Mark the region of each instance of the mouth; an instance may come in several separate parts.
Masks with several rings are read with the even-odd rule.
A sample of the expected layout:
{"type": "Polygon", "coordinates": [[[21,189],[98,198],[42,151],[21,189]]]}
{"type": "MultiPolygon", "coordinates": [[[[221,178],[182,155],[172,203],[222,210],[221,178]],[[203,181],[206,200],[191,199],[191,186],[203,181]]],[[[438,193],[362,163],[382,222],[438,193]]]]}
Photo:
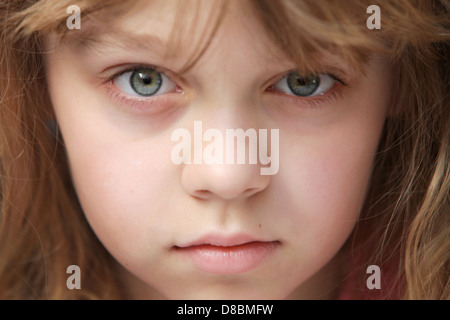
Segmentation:
{"type": "Polygon", "coordinates": [[[237,274],[247,272],[256,268],[262,264],[264,260],[273,255],[281,243],[278,241],[245,240],[250,237],[231,237],[225,238],[207,237],[186,245],[173,247],[175,253],[181,256],[200,270],[210,273],[217,274],[237,274]]]}

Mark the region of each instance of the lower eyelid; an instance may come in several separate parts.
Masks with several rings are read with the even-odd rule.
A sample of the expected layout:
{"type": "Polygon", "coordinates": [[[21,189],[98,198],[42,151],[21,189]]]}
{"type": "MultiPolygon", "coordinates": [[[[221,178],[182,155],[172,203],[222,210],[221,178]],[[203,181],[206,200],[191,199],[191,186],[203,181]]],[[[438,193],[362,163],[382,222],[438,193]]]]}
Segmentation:
{"type": "Polygon", "coordinates": [[[122,72],[110,78],[110,82],[114,85],[121,91],[130,96],[138,98],[148,98],[168,93],[168,92],[159,93],[159,91],[165,90],[174,91],[177,87],[176,83],[174,82],[163,73],[158,71],[156,72],[160,73],[162,80],[162,85],[155,94],[146,96],[140,94],[134,91],[130,83],[130,76],[137,70],[127,70],[129,71],[122,72]],[[128,86],[128,91],[124,88],[128,86]],[[120,83],[120,86],[117,84],[120,83]]]}
{"type": "Polygon", "coordinates": [[[330,81],[334,82],[330,87],[323,92],[321,93],[313,93],[312,95],[308,96],[302,96],[287,92],[291,90],[287,84],[287,79],[290,73],[288,73],[288,74],[284,76],[273,85],[269,87],[269,91],[276,91],[276,86],[281,83],[280,87],[288,87],[282,89],[278,88],[279,90],[280,91],[286,94],[291,94],[296,97],[301,99],[305,99],[324,95],[331,90],[332,90],[337,83],[344,83],[333,76],[328,74],[320,74],[320,77],[324,77],[326,79],[325,81],[321,80],[321,83],[319,87],[324,85],[322,84],[330,81]]]}
{"type": "Polygon", "coordinates": [[[106,93],[110,99],[114,101],[119,104],[120,108],[127,112],[135,113],[140,114],[156,114],[169,109],[181,103],[179,93],[170,93],[159,95],[147,97],[131,96],[125,94],[119,91],[110,80],[105,86],[106,93]],[[175,97],[174,95],[178,95],[175,97]]]}
{"type": "Polygon", "coordinates": [[[297,96],[293,94],[289,94],[275,90],[271,90],[270,86],[267,90],[268,93],[281,96],[279,97],[286,100],[284,101],[288,101],[288,104],[294,104],[298,106],[298,108],[319,108],[333,102],[342,97],[345,85],[338,82],[336,82],[333,87],[326,92],[315,96],[303,97],[297,96]]]}
{"type": "MultiPolygon", "coordinates": [[[[155,109],[150,112],[156,112],[156,109],[163,109],[157,104],[167,104],[169,100],[173,98],[173,96],[169,99],[164,99],[164,96],[173,93],[184,95],[184,92],[169,78],[162,73],[161,73],[164,78],[173,83],[172,89],[170,93],[157,94],[150,96],[132,95],[125,93],[114,84],[114,80],[119,76],[132,72],[134,71],[128,70],[110,78],[102,84],[106,87],[109,97],[121,104],[126,104],[128,109],[130,108],[134,111],[141,112],[146,112],[150,109],[155,109]]],[[[343,87],[347,85],[331,76],[335,84],[326,92],[313,96],[302,97],[280,91],[275,88],[275,84],[266,89],[267,92],[281,95],[298,105],[305,107],[320,107],[320,105],[328,103],[342,94],[343,87]]],[[[287,77],[285,76],[276,82],[277,83],[287,77]]]]}

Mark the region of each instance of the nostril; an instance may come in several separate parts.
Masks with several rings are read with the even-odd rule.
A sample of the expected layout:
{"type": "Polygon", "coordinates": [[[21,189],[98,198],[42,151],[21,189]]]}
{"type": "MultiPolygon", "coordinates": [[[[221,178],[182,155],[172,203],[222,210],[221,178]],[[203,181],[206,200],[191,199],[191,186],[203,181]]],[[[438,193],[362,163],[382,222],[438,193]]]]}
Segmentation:
{"type": "Polygon", "coordinates": [[[208,165],[187,165],[183,167],[181,181],[183,189],[192,197],[199,200],[224,200],[229,201],[236,199],[242,200],[243,198],[253,196],[261,192],[268,186],[271,180],[271,176],[267,175],[261,175],[259,166],[251,165],[247,165],[243,166],[239,165],[232,166],[218,165],[208,165]]]}
{"type": "MultiPolygon", "coordinates": [[[[220,193],[220,197],[224,198],[225,199],[233,199],[239,196],[239,194],[242,196],[246,197],[250,197],[257,193],[261,190],[260,188],[252,187],[253,188],[248,188],[238,194],[228,194],[228,192],[222,191],[220,193]]],[[[196,190],[191,194],[195,197],[203,200],[210,199],[215,196],[215,193],[211,191],[203,189],[204,190],[196,190]]]]}
{"type": "Polygon", "coordinates": [[[193,195],[196,197],[203,199],[205,199],[210,197],[212,193],[210,191],[206,190],[196,190],[193,195]]]}
{"type": "Polygon", "coordinates": [[[249,188],[245,190],[244,195],[247,197],[251,196],[256,193],[260,191],[260,189],[258,188],[249,188]]]}

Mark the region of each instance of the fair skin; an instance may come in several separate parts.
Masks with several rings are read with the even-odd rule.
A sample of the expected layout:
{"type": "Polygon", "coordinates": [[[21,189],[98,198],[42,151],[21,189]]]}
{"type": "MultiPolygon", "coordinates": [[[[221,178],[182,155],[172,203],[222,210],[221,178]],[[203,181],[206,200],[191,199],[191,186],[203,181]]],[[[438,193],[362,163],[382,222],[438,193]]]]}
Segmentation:
{"type": "MultiPolygon", "coordinates": [[[[181,54],[165,57],[158,48],[167,43],[175,17],[175,2],[145,1],[138,4],[138,9],[114,20],[108,27],[123,34],[153,35],[162,40],[154,45],[121,44],[122,37],[102,38],[82,50],[75,50],[69,42],[57,47],[53,38],[48,38],[47,72],[50,95],[67,152],[75,188],[86,217],[98,238],[122,267],[122,280],[130,298],[209,299],[234,299],[333,298],[342,275],[331,262],[343,245],[354,227],[363,204],[377,147],[387,111],[389,96],[389,67],[377,56],[368,63],[365,75],[349,67],[338,59],[330,66],[346,75],[347,86],[337,83],[321,95],[307,98],[271,89],[287,72],[300,67],[275,50],[266,50],[270,43],[258,21],[236,3],[230,6],[211,43],[195,65],[186,72],[178,74],[194,46],[188,41],[181,42],[181,54]],[[260,175],[260,165],[194,164],[175,165],[171,160],[171,133],[178,128],[192,129],[195,120],[201,120],[206,128],[280,129],[279,170],[276,175],[260,175]],[[226,238],[244,234],[252,239],[273,244],[270,253],[254,267],[243,272],[217,273],[203,270],[176,250],[210,233],[226,238]],[[173,83],[166,92],[144,98],[131,96],[128,81],[103,83],[99,80],[137,65],[154,66],[170,71],[166,75],[173,83]]],[[[200,26],[206,24],[207,13],[197,17],[200,26]]]]}

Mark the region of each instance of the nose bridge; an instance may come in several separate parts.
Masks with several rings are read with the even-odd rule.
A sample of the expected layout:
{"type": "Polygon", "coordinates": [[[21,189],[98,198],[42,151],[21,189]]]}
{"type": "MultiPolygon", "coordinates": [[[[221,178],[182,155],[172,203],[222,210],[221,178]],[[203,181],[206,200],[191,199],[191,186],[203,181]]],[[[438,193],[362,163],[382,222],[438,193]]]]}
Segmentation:
{"type": "Polygon", "coordinates": [[[249,38],[234,28],[229,29],[220,29],[219,35],[211,45],[187,77],[195,80],[195,85],[197,92],[195,103],[191,104],[192,108],[188,118],[194,122],[191,163],[183,164],[181,179],[183,187],[190,195],[203,199],[220,199],[227,200],[240,199],[251,196],[266,189],[272,176],[261,174],[261,165],[259,157],[259,130],[265,123],[264,117],[261,117],[261,109],[259,105],[258,92],[260,88],[261,68],[255,68],[253,60],[247,57],[256,57],[253,47],[248,45],[249,38]],[[223,41],[240,45],[240,50],[234,50],[236,46],[232,47],[224,47],[223,43],[219,43],[219,38],[223,41]]]}
{"type": "MultiPolygon", "coordinates": [[[[251,48],[247,48],[243,45],[237,50],[232,50],[232,48],[215,43],[210,46],[202,58],[197,63],[194,70],[188,76],[192,75],[195,85],[201,93],[199,96],[205,102],[204,105],[219,104],[225,104],[229,107],[234,105],[241,104],[243,100],[252,97],[251,93],[258,89],[259,82],[261,78],[261,66],[257,65],[258,56],[251,48]]],[[[239,37],[231,37],[229,34],[224,40],[234,43],[244,41],[239,37]]]]}

